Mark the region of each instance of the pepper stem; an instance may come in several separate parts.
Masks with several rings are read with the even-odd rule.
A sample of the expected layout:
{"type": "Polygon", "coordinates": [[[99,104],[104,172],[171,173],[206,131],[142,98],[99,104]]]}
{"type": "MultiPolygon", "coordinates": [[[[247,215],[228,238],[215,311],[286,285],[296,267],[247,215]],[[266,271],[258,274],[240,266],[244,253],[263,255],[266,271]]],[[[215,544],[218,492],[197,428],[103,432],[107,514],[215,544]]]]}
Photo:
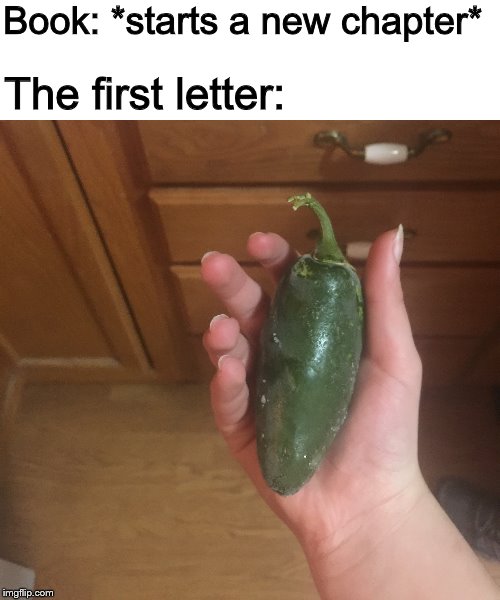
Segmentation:
{"type": "Polygon", "coordinates": [[[321,227],[321,236],[316,246],[314,257],[321,262],[329,262],[346,263],[345,258],[336,241],[330,219],[322,205],[309,193],[294,196],[288,199],[294,210],[298,210],[301,206],[306,206],[312,209],[319,220],[321,227]]]}

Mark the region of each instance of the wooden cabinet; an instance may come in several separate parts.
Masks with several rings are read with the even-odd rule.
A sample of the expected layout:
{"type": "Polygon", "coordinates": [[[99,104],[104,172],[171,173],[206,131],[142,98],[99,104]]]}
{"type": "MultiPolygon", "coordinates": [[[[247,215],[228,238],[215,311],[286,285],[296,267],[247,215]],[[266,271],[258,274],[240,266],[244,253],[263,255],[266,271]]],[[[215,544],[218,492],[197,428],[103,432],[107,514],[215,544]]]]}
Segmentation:
{"type": "MultiPolygon", "coordinates": [[[[153,183],[149,195],[161,228],[164,255],[170,262],[186,329],[198,346],[198,355],[203,357],[200,338],[212,315],[223,310],[201,282],[198,264],[203,253],[214,249],[234,255],[271,294],[273,285],[258,266],[250,265],[245,242],[252,231],[274,231],[284,236],[301,252],[310,251],[319,232],[315,217],[307,212],[297,217],[284,201],[291,194],[310,191],[323,201],[332,218],[340,244],[371,241],[383,231],[404,223],[406,236],[402,267],[403,289],[417,345],[424,362],[424,383],[438,385],[461,381],[491,381],[491,375],[481,375],[474,366],[487,338],[500,322],[500,124],[484,122],[311,122],[139,123],[139,128],[153,183]],[[327,150],[314,146],[315,133],[335,129],[344,132],[354,147],[385,140],[414,144],[420,132],[443,127],[453,132],[449,142],[427,148],[420,156],[400,165],[376,166],[351,158],[339,149],[327,150]]],[[[358,261],[357,266],[362,273],[363,263],[358,261]]]]}
{"type": "MultiPolygon", "coordinates": [[[[500,321],[500,126],[498,122],[258,122],[68,122],[6,123],[0,129],[1,184],[0,261],[0,345],[35,378],[150,378],[174,381],[198,379],[212,372],[201,348],[201,335],[213,315],[223,309],[202,284],[199,272],[200,258],[208,249],[232,253],[271,294],[273,286],[261,269],[251,263],[245,251],[247,236],[255,230],[274,231],[286,237],[301,252],[310,251],[318,234],[318,223],[307,211],[297,217],[284,201],[292,194],[311,191],[322,200],[331,215],[341,245],[372,241],[378,234],[403,222],[406,234],[402,271],[404,292],[427,384],[498,382],[498,344],[495,337],[500,321]],[[343,151],[315,147],[315,133],[336,129],[343,132],[356,148],[379,140],[415,144],[420,133],[439,126],[452,131],[451,141],[431,146],[409,162],[391,166],[370,165],[347,156],[343,151]]],[[[363,272],[362,260],[355,265],[363,272]]]]}
{"type": "Polygon", "coordinates": [[[255,121],[167,122],[145,121],[138,124],[154,184],[217,184],[330,182],[337,183],[383,182],[387,183],[404,182],[499,181],[500,122],[474,121],[342,121],[255,121]],[[447,144],[431,146],[418,158],[403,164],[381,167],[354,160],[338,149],[332,150],[319,148],[314,143],[315,135],[320,132],[337,130],[344,134],[354,148],[377,142],[395,142],[411,146],[416,144],[421,133],[444,127],[452,131],[452,138],[447,144]]]}
{"type": "Polygon", "coordinates": [[[119,279],[122,292],[156,377],[169,381],[182,381],[196,379],[197,369],[192,353],[192,344],[182,318],[182,307],[173,285],[169,270],[169,258],[165,253],[160,226],[155,217],[148,195],[151,185],[151,178],[136,123],[106,122],[66,122],[58,122],[58,129],[81,185],[112,264],[119,279]]]}
{"type": "Polygon", "coordinates": [[[67,379],[84,378],[107,379],[128,377],[135,378],[151,370],[147,355],[131,316],[89,208],[69,160],[65,153],[55,126],[52,122],[26,123],[2,123],[0,130],[0,345],[14,367],[23,369],[29,377],[40,379],[67,379]]]}

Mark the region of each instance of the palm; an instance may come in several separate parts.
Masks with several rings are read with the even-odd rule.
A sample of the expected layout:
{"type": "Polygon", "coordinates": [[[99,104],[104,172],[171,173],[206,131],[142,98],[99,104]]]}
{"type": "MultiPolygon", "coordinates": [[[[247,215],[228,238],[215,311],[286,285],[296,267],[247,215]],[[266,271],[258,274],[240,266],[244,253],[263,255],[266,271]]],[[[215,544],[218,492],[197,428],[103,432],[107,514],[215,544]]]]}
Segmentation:
{"type": "Polygon", "coordinates": [[[360,366],[360,381],[353,399],[349,416],[318,470],[304,487],[292,496],[282,497],[268,488],[261,474],[256,451],[255,429],[250,415],[248,424],[232,447],[232,452],[250,476],[259,492],[274,511],[294,530],[301,529],[304,513],[328,518],[321,523],[321,530],[325,531],[325,526],[334,530],[340,527],[343,516],[353,519],[378,507],[403,490],[407,482],[408,467],[416,467],[416,457],[407,447],[413,446],[411,433],[400,422],[397,406],[407,391],[401,382],[384,373],[370,359],[364,358],[360,366]],[[335,511],[325,511],[321,508],[334,504],[335,511]],[[409,464],[414,459],[413,465],[409,464]]]}

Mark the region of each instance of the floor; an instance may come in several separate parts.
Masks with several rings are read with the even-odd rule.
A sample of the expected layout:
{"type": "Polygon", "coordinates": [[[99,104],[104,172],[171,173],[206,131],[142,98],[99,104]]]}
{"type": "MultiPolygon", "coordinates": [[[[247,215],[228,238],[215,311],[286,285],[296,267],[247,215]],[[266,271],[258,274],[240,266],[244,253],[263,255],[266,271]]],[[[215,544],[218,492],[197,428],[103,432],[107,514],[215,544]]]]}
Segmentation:
{"type": "MultiPolygon", "coordinates": [[[[301,550],[287,529],[271,514],[228,454],[211,421],[206,386],[116,385],[46,385],[27,388],[16,426],[7,440],[9,450],[3,463],[0,508],[0,557],[36,568],[38,588],[55,588],[57,598],[75,600],[133,599],[232,600],[305,600],[317,598],[301,550]]],[[[426,477],[432,485],[443,475],[459,475],[500,493],[500,426],[492,396],[486,391],[461,389],[425,394],[421,414],[421,460],[426,477]]],[[[489,562],[487,566],[500,584],[500,564],[489,562]]]]}

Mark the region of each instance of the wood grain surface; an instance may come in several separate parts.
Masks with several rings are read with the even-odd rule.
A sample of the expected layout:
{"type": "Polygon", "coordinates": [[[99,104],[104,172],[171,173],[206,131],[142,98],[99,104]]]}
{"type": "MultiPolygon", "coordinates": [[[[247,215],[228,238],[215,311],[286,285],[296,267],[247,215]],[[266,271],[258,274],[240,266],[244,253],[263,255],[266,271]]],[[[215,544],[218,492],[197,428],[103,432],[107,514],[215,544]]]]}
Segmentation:
{"type": "Polygon", "coordinates": [[[101,369],[113,376],[132,372],[139,374],[151,369],[126,303],[86,202],[53,122],[38,122],[3,122],[0,127],[0,146],[2,217],[0,224],[0,334],[16,356],[16,363],[41,377],[50,376],[64,377],[65,372],[85,370],[98,377],[101,369]]]}
{"type": "Polygon", "coordinates": [[[499,180],[500,150],[500,125],[498,121],[245,121],[141,121],[139,127],[152,177],[153,183],[193,183],[197,184],[232,183],[352,182],[443,181],[499,180]],[[335,129],[345,134],[353,147],[362,148],[367,144],[381,142],[395,142],[410,145],[415,144],[420,133],[445,126],[453,133],[452,141],[427,148],[420,156],[406,163],[388,166],[372,165],[348,156],[340,149],[330,150],[316,147],[313,140],[316,133],[335,129]]]}
{"type": "MultiPolygon", "coordinates": [[[[35,568],[38,588],[53,588],[63,600],[145,599],[192,600],[313,600],[317,599],[302,552],[291,534],[264,505],[238,466],[232,461],[212,422],[206,386],[164,386],[151,384],[111,386],[42,385],[29,387],[10,440],[8,463],[0,488],[0,557],[35,568]]],[[[423,397],[421,421],[421,456],[424,473],[432,486],[444,475],[459,475],[500,494],[500,437],[491,396],[484,390],[463,388],[430,393],[423,397]]],[[[489,564],[488,568],[500,580],[499,564],[489,564]]]]}
{"type": "Polygon", "coordinates": [[[482,382],[488,385],[496,386],[500,386],[500,331],[496,331],[494,335],[483,344],[481,350],[474,363],[471,379],[476,382],[482,382]]]}
{"type": "Polygon", "coordinates": [[[84,122],[60,121],[58,128],[86,194],[87,200],[94,215],[111,260],[119,277],[121,286],[153,367],[164,379],[179,381],[190,380],[194,376],[189,345],[170,280],[163,266],[166,258],[156,251],[161,243],[161,228],[154,223],[147,193],[150,183],[149,175],[136,125],[129,122],[84,122]]]}
{"type": "Polygon", "coordinates": [[[283,235],[300,253],[312,251],[319,224],[312,211],[302,209],[296,214],[285,200],[294,194],[309,191],[319,199],[330,214],[339,244],[344,248],[348,242],[372,241],[383,232],[403,224],[407,235],[402,262],[487,262],[500,261],[500,246],[498,242],[498,225],[500,221],[500,190],[464,189],[443,191],[435,190],[369,190],[363,189],[335,190],[325,187],[299,185],[294,187],[223,187],[209,188],[173,187],[152,189],[150,196],[157,209],[168,246],[167,252],[173,262],[180,263],[197,262],[206,251],[215,250],[232,254],[237,260],[248,261],[246,246],[248,236],[255,231],[270,231],[283,235]]]}
{"type": "Polygon", "coordinates": [[[152,386],[48,386],[28,389],[10,452],[9,477],[1,485],[0,557],[36,568],[38,587],[55,588],[57,597],[76,600],[135,599],[251,600],[316,599],[304,557],[293,537],[264,505],[238,466],[230,458],[212,422],[205,387],[166,387],[152,386]]]}

